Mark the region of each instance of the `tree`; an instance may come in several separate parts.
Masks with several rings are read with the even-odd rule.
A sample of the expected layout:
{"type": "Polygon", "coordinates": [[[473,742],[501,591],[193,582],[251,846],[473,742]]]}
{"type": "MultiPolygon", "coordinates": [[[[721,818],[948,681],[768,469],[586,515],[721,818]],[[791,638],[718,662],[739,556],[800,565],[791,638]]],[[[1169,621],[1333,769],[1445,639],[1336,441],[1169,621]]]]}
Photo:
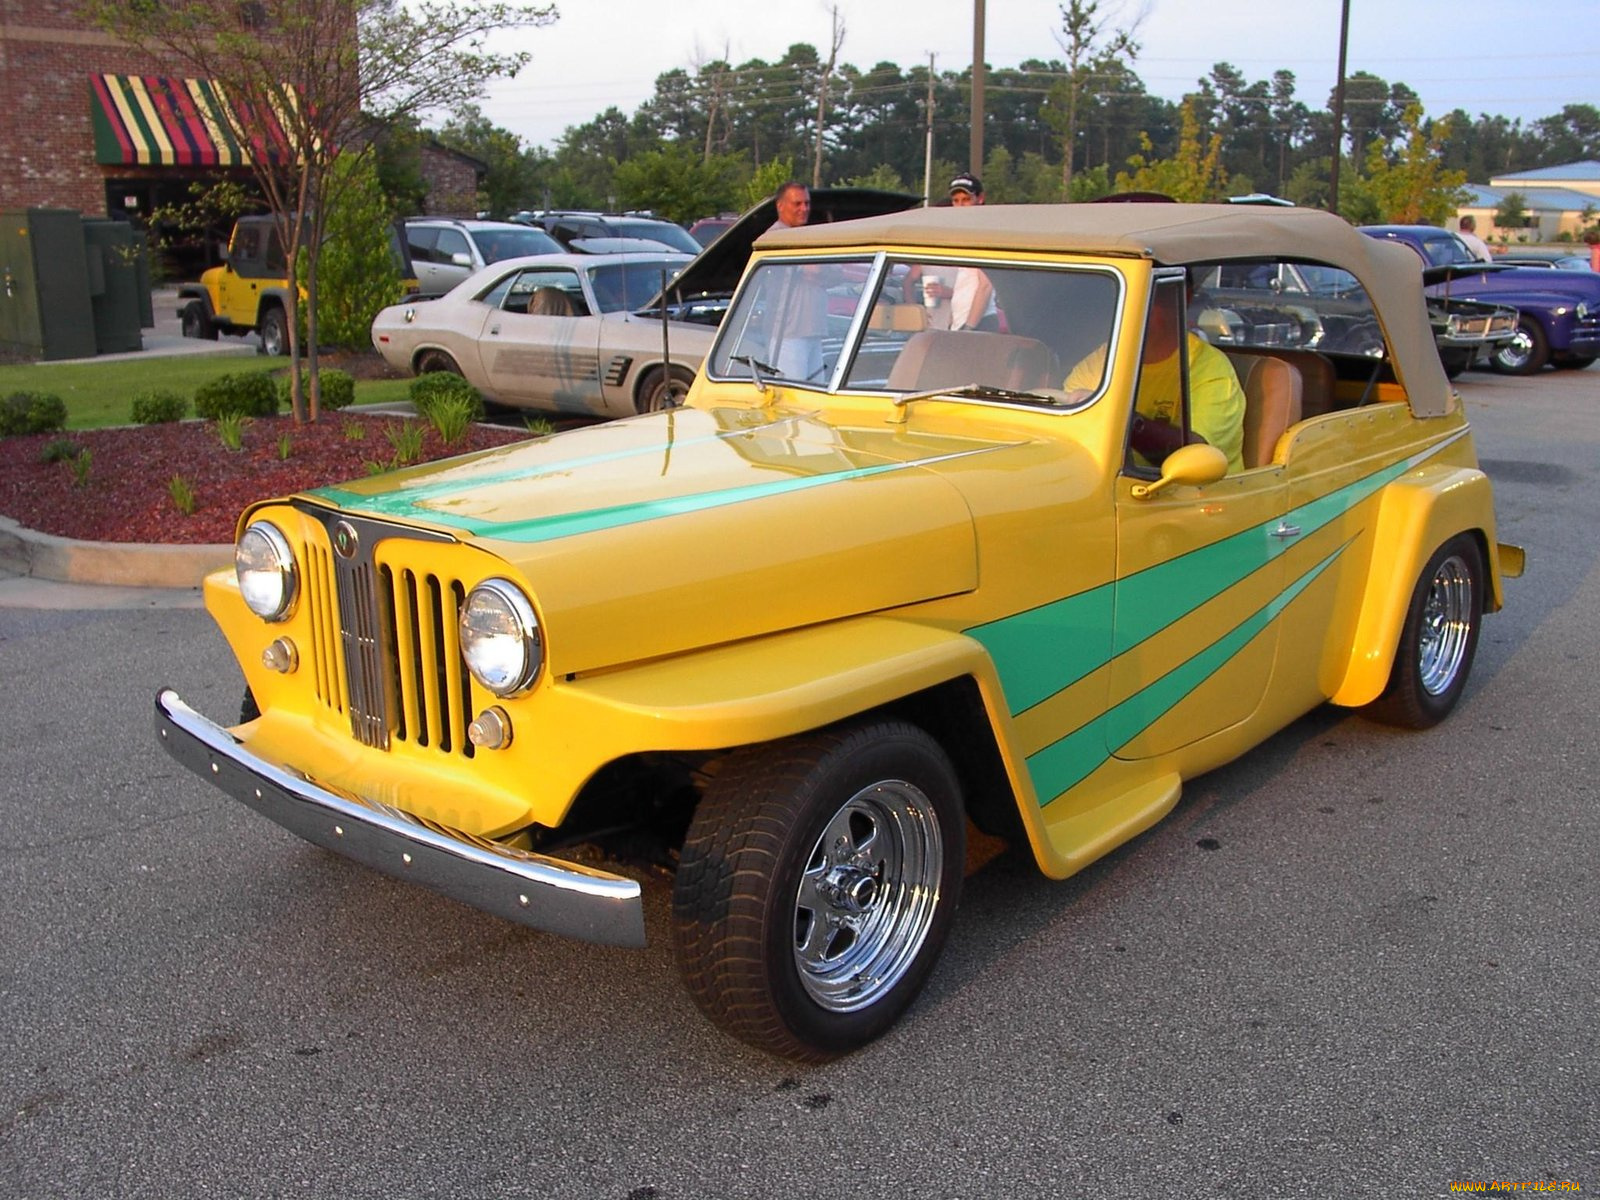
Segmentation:
{"type": "Polygon", "coordinates": [[[1146,157],[1153,148],[1147,136],[1144,140],[1144,154],[1136,154],[1128,159],[1132,172],[1119,172],[1116,177],[1117,189],[1123,191],[1147,191],[1160,193],[1180,202],[1197,203],[1222,199],[1226,177],[1220,165],[1221,133],[1211,132],[1202,150],[1200,127],[1193,102],[1187,98],[1182,105],[1179,143],[1176,154],[1170,159],[1162,160],[1146,157]]]}
{"type": "Polygon", "coordinates": [[[1125,29],[1107,30],[1113,14],[1101,17],[1099,0],[1069,0],[1058,7],[1063,26],[1055,38],[1067,56],[1066,75],[1051,91],[1045,113],[1046,119],[1058,133],[1062,152],[1061,196],[1070,196],[1081,108],[1093,91],[1096,76],[1111,63],[1123,58],[1136,60],[1140,48],[1134,37],[1139,21],[1125,29]]]}
{"type": "Polygon", "coordinates": [[[495,0],[481,5],[423,0],[408,6],[397,0],[257,0],[230,6],[199,0],[127,3],[123,0],[84,0],[86,10],[105,30],[157,60],[179,64],[222,89],[229,101],[222,111],[234,137],[250,148],[251,169],[273,216],[290,262],[304,262],[308,308],[309,407],[300,380],[299,295],[289,288],[291,395],[295,420],[318,419],[320,407],[317,361],[317,297],[320,256],[331,208],[339,203],[339,181],[350,176],[331,170],[340,156],[372,154],[377,133],[396,121],[429,109],[449,108],[480,95],[488,79],[520,70],[529,55],[486,53],[487,35],[508,27],[545,24],[554,19],[554,9],[516,6],[495,0]]]}
{"type": "Polygon", "coordinates": [[[732,207],[738,200],[738,180],[742,172],[742,160],[734,156],[715,156],[708,161],[702,159],[699,146],[692,143],[668,143],[658,149],[639,154],[616,165],[614,176],[620,206],[626,208],[647,208],[668,220],[682,223],[732,207]]]}
{"type": "Polygon", "coordinates": [[[1504,229],[1520,229],[1526,227],[1529,221],[1525,195],[1521,192],[1513,191],[1505,194],[1495,211],[1495,226],[1504,229]]]}
{"type": "MultiPolygon", "coordinates": [[[[368,347],[373,319],[381,308],[399,301],[401,278],[391,241],[393,215],[379,181],[373,158],[343,154],[331,164],[341,201],[330,211],[326,240],[320,250],[320,278],[316,306],[318,324],[326,344],[352,349],[368,347]]],[[[310,247],[301,247],[302,267],[310,247]]]]}
{"type": "Polygon", "coordinates": [[[1409,104],[1402,117],[1404,141],[1399,151],[1391,157],[1381,140],[1372,140],[1367,153],[1367,188],[1377,205],[1380,222],[1405,224],[1428,223],[1440,224],[1458,209],[1464,199],[1463,186],[1466,181],[1464,172],[1445,169],[1442,164],[1442,144],[1450,138],[1450,128],[1448,120],[1425,126],[1420,103],[1409,104]]]}
{"type": "Polygon", "coordinates": [[[476,104],[461,105],[437,134],[440,143],[478,159],[488,167],[479,194],[479,209],[504,216],[533,204],[539,189],[539,161],[524,149],[521,137],[493,124],[476,104]]]}

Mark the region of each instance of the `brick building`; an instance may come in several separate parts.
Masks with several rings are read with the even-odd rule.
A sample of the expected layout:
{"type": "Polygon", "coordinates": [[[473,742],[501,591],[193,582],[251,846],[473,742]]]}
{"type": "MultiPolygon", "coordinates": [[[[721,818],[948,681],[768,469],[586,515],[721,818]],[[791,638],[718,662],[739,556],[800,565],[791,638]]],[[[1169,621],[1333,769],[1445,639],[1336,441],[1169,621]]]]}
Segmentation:
{"type": "MultiPolygon", "coordinates": [[[[52,207],[72,209],[89,216],[112,216],[140,222],[155,204],[184,202],[191,182],[233,178],[249,185],[248,146],[237,146],[214,107],[228,102],[207,81],[188,79],[182,67],[152,58],[79,19],[73,0],[0,0],[0,208],[52,207]]],[[[429,187],[428,212],[471,213],[484,164],[439,146],[423,145],[421,172],[429,187]]]]}

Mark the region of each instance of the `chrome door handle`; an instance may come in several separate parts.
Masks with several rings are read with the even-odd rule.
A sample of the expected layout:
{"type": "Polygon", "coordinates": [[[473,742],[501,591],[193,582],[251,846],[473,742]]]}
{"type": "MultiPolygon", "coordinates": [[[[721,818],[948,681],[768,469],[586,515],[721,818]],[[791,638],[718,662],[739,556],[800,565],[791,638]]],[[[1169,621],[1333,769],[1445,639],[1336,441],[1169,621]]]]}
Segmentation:
{"type": "Polygon", "coordinates": [[[1290,525],[1285,522],[1280,522],[1279,526],[1271,532],[1272,537],[1282,540],[1301,536],[1302,530],[1298,525],[1290,525]]]}

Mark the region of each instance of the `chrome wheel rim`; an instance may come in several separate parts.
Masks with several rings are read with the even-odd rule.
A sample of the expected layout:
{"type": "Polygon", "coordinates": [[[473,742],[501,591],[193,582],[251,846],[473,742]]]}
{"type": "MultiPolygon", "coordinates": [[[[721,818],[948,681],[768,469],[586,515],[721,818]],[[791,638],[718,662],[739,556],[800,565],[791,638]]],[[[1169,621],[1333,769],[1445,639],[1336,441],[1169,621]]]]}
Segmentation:
{"type": "Polygon", "coordinates": [[[285,352],[286,330],[277,320],[270,318],[263,323],[261,335],[264,351],[271,356],[279,356],[285,352]]]}
{"type": "Polygon", "coordinates": [[[1504,343],[1496,355],[1498,362],[1507,369],[1517,369],[1527,364],[1531,357],[1533,348],[1531,336],[1520,326],[1511,339],[1504,343]]]}
{"type": "Polygon", "coordinates": [[[801,983],[812,1000],[830,1012],[849,1013],[867,1007],[891,990],[911,967],[929,932],[938,903],[945,850],[934,804],[918,787],[903,781],[884,781],[858,792],[834,814],[813,846],[797,889],[793,917],[793,957],[801,983]]]}
{"type": "Polygon", "coordinates": [[[1452,556],[1441,562],[1429,586],[1422,609],[1419,645],[1419,667],[1422,686],[1431,695],[1438,696],[1450,688],[1458,676],[1465,657],[1472,629],[1473,609],[1473,580],[1464,560],[1458,556],[1452,556]]]}

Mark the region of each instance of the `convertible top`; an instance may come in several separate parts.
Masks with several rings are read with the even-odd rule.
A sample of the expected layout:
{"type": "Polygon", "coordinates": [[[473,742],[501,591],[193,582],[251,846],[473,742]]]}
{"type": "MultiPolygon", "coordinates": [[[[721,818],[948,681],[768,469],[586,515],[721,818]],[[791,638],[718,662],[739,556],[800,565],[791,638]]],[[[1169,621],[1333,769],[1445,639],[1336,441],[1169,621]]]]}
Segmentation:
{"type": "Polygon", "coordinates": [[[1317,209],[1168,203],[1001,205],[918,209],[830,225],[770,230],[757,239],[756,250],[796,251],[891,245],[950,251],[1058,252],[1142,258],[1168,266],[1241,259],[1316,261],[1349,271],[1370,295],[1394,356],[1393,366],[1417,417],[1442,415],[1452,410],[1452,391],[1443,371],[1429,321],[1417,256],[1407,248],[1367,237],[1338,216],[1317,209]]]}

